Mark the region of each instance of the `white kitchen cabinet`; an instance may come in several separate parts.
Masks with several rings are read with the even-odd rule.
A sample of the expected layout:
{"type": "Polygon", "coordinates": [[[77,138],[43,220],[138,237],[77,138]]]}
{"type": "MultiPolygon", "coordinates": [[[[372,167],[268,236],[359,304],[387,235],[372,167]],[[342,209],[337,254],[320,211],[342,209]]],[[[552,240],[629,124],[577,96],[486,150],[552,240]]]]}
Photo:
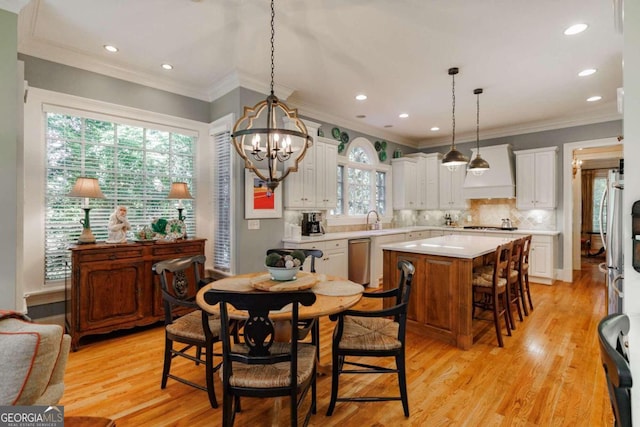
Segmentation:
{"type": "Polygon", "coordinates": [[[408,209],[413,210],[418,209],[418,204],[417,200],[418,192],[417,160],[409,157],[392,159],[392,168],[393,182],[392,186],[393,192],[393,209],[397,210],[408,209]]]}
{"type": "Polygon", "coordinates": [[[533,235],[532,238],[529,259],[529,280],[537,283],[552,284],[554,279],[556,243],[557,239],[553,236],[539,235],[533,235]]]}
{"type": "Polygon", "coordinates": [[[451,171],[446,167],[440,165],[439,176],[439,208],[442,210],[462,210],[467,208],[467,202],[463,194],[463,187],[466,174],[466,168],[460,166],[456,171],[451,171]]]}
{"type": "MultiPolygon", "coordinates": [[[[295,243],[286,243],[284,248],[293,249],[318,249],[323,251],[323,257],[316,259],[315,264],[316,272],[334,276],[348,278],[348,243],[347,239],[332,240],[297,244],[295,243]]],[[[303,266],[303,270],[310,271],[310,261],[308,258],[303,266]]]]}
{"type": "Polygon", "coordinates": [[[417,160],[417,191],[416,202],[418,210],[432,210],[439,209],[439,175],[441,164],[442,155],[439,153],[423,154],[425,153],[413,153],[406,156],[417,160]]]}
{"type": "Polygon", "coordinates": [[[516,151],[516,207],[519,209],[552,209],[556,207],[557,147],[550,148],[516,151]]]}
{"type": "Polygon", "coordinates": [[[405,241],[406,237],[405,233],[399,233],[397,234],[390,234],[371,237],[370,260],[370,272],[371,276],[369,286],[372,287],[379,287],[382,281],[383,269],[383,252],[380,245],[405,241]]]}
{"type": "Polygon", "coordinates": [[[326,138],[318,137],[316,149],[316,183],[317,187],[316,204],[316,208],[327,209],[331,209],[337,207],[337,166],[338,142],[326,138]]]}

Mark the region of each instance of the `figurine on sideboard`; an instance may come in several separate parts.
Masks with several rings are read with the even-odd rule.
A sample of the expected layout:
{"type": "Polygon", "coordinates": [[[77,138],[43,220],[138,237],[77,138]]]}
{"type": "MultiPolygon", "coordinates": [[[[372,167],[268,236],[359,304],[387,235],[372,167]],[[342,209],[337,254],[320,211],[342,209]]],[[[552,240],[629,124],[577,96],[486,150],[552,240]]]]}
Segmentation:
{"type": "Polygon", "coordinates": [[[108,236],[107,243],[122,243],[126,242],[126,232],[131,229],[130,224],[127,219],[127,207],[123,206],[118,206],[114,212],[110,215],[108,227],[109,232],[108,236]]]}

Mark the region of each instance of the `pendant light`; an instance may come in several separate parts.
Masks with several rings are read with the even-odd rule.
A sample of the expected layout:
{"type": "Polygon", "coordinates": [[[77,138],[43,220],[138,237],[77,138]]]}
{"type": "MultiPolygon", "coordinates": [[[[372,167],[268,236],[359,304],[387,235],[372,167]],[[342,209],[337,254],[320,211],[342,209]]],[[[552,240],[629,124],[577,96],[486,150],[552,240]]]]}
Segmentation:
{"type": "Polygon", "coordinates": [[[306,151],[313,143],[313,138],[309,136],[305,125],[297,114],[297,109],[291,109],[274,95],[274,42],[275,36],[274,23],[275,13],[273,0],[271,0],[271,76],[270,95],[264,100],[252,107],[245,106],[243,114],[235,124],[231,135],[232,141],[237,152],[244,160],[245,168],[250,170],[265,182],[267,188],[273,191],[288,174],[297,171],[299,163],[304,158],[306,151]]]}
{"type": "Polygon", "coordinates": [[[490,166],[488,162],[482,158],[481,159],[479,144],[479,95],[483,93],[483,89],[479,88],[473,91],[477,98],[476,137],[476,156],[469,164],[468,171],[471,171],[474,175],[478,176],[482,175],[485,171],[490,169],[490,166]]]}
{"type": "Polygon", "coordinates": [[[469,160],[466,156],[456,149],[455,144],[455,76],[460,70],[456,67],[448,69],[448,74],[452,76],[452,140],[451,149],[444,156],[442,160],[442,165],[447,167],[452,172],[458,169],[459,166],[467,164],[469,160]]]}

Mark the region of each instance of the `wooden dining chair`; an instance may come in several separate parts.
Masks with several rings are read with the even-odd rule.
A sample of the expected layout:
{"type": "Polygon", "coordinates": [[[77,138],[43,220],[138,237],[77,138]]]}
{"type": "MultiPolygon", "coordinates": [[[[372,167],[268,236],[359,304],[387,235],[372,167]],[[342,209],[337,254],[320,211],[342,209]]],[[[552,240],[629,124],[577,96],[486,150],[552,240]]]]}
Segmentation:
{"type": "Polygon", "coordinates": [[[616,427],[632,427],[631,390],[633,383],[629,362],[627,339],[630,328],[630,322],[627,314],[611,314],[602,319],[598,325],[598,333],[601,359],[606,377],[609,394],[616,427]]]}
{"type": "Polygon", "coordinates": [[[502,328],[500,322],[500,316],[504,316],[505,324],[507,335],[511,336],[511,320],[508,313],[509,304],[508,291],[508,280],[510,268],[510,260],[513,243],[509,242],[497,247],[494,253],[490,273],[484,266],[474,269],[472,282],[473,286],[473,298],[472,317],[475,318],[475,314],[476,308],[492,311],[493,316],[493,320],[499,347],[504,347],[502,335],[502,328]]]}
{"type": "Polygon", "coordinates": [[[405,259],[398,262],[400,273],[399,287],[387,291],[362,294],[366,298],[380,298],[391,297],[395,300],[392,306],[378,310],[367,311],[355,310],[347,310],[329,317],[338,321],[334,330],[332,350],[333,355],[331,399],[326,415],[331,417],[337,401],[350,401],[369,402],[401,400],[405,417],[409,417],[408,393],[406,385],[405,352],[405,335],[408,304],[414,272],[414,265],[405,259]],[[342,374],[375,374],[384,374],[391,373],[397,374],[400,396],[390,396],[338,397],[339,379],[342,374]],[[395,357],[395,368],[348,360],[347,357],[395,357]],[[354,366],[359,369],[346,369],[347,366],[354,366]]]}
{"type": "Polygon", "coordinates": [[[200,275],[204,267],[205,257],[201,255],[167,260],[156,263],[152,268],[155,274],[159,276],[165,316],[165,339],[164,360],[161,384],[161,388],[165,389],[169,378],[207,392],[211,406],[216,409],[218,406],[215,394],[213,377],[220,364],[214,365],[213,344],[219,340],[221,325],[219,316],[204,314],[208,331],[207,335],[203,326],[203,313],[195,301],[196,292],[205,284],[212,280],[201,280],[200,275]],[[178,375],[171,373],[172,362],[177,356],[205,366],[206,387],[178,375]],[[181,344],[176,348],[174,344],[181,344]],[[204,360],[202,353],[204,349],[204,360]]]}
{"type": "Polygon", "coordinates": [[[532,235],[528,235],[524,237],[524,238],[521,262],[520,264],[521,270],[521,284],[522,288],[521,293],[523,300],[523,307],[526,315],[530,314],[529,313],[529,309],[533,312],[533,306],[530,288],[529,279],[529,269],[530,261],[529,263],[530,252],[532,240],[532,235]],[[526,294],[528,302],[529,307],[528,308],[524,299],[526,294]]]}
{"type": "Polygon", "coordinates": [[[309,408],[304,415],[303,425],[307,425],[312,414],[316,412],[316,374],[317,364],[314,344],[299,343],[298,322],[299,305],[310,306],[316,301],[316,295],[310,291],[278,292],[236,292],[213,290],[207,290],[203,297],[207,304],[220,304],[220,316],[223,324],[229,323],[228,305],[248,312],[248,317],[244,325],[243,341],[236,344],[232,342],[233,334],[227,329],[222,329],[221,337],[223,348],[222,376],[223,392],[223,427],[232,426],[237,413],[241,411],[240,397],[254,397],[263,398],[285,396],[290,397],[290,420],[292,426],[298,426],[298,412],[306,397],[311,389],[311,400],[309,408]],[[276,342],[274,322],[269,318],[269,310],[282,310],[286,305],[291,305],[290,342],[276,342]]]}

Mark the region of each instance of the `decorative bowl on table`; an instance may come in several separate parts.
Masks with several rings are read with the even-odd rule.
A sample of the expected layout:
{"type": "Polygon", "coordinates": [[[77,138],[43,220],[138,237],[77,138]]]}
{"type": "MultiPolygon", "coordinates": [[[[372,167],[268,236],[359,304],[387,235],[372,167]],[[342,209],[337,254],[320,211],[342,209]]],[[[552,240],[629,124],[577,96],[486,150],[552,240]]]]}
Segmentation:
{"type": "Polygon", "coordinates": [[[282,254],[276,252],[268,254],[265,260],[265,266],[268,270],[273,280],[284,281],[294,280],[296,273],[300,268],[306,258],[303,252],[299,250],[295,250],[290,253],[282,254]]]}
{"type": "Polygon", "coordinates": [[[278,281],[290,281],[296,279],[296,274],[299,270],[299,267],[288,268],[284,267],[272,267],[266,266],[270,274],[272,279],[278,281]]]}

